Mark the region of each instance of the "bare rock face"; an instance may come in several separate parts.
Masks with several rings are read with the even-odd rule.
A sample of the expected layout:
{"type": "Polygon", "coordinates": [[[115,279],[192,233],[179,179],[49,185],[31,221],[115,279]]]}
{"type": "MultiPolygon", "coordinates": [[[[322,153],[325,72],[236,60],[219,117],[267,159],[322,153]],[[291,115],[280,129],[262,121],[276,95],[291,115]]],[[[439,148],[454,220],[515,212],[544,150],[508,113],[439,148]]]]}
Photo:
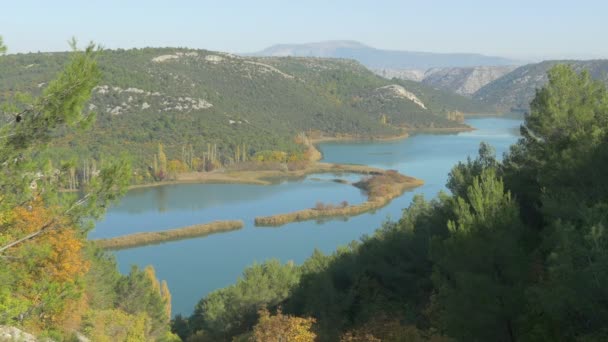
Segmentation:
{"type": "Polygon", "coordinates": [[[413,93],[407,90],[402,86],[394,84],[385,86],[376,89],[376,92],[382,95],[386,95],[399,98],[403,98],[409,100],[413,102],[420,107],[424,109],[427,109],[424,103],[413,93]]]}
{"type": "Polygon", "coordinates": [[[14,341],[27,342],[38,342],[39,340],[34,336],[28,333],[24,332],[17,328],[8,326],[0,326],[0,342],[10,342],[14,341]]]}
{"type": "Polygon", "coordinates": [[[524,65],[501,77],[486,85],[474,93],[473,98],[484,103],[491,105],[502,111],[527,112],[529,109],[529,104],[535,95],[536,89],[543,87],[548,82],[547,73],[553,66],[560,64],[565,64],[571,66],[577,72],[587,71],[592,78],[608,84],[608,60],[604,59],[598,60],[560,60],[544,61],[539,63],[524,65]]]}
{"type": "Polygon", "coordinates": [[[388,79],[394,78],[408,80],[417,81],[419,82],[424,80],[426,69],[373,69],[372,71],[378,75],[388,79]]]}
{"type": "Polygon", "coordinates": [[[389,79],[396,78],[421,82],[432,87],[453,92],[466,96],[472,96],[477,90],[508,73],[514,70],[516,66],[479,66],[477,67],[468,67],[464,68],[460,67],[421,69],[380,69],[372,70],[378,75],[389,79]]]}
{"type": "Polygon", "coordinates": [[[428,85],[441,89],[449,90],[462,95],[470,96],[482,87],[510,72],[517,68],[514,66],[480,66],[471,68],[440,68],[430,69],[426,71],[425,76],[422,82],[428,85]]]}
{"type": "MultiPolygon", "coordinates": [[[[25,332],[15,327],[9,326],[4,326],[0,325],[0,342],[53,342],[55,341],[49,338],[44,338],[40,339],[31,334],[25,332]]],[[[79,332],[75,331],[74,334],[75,340],[79,342],[92,342],[85,336],[79,332]]]]}

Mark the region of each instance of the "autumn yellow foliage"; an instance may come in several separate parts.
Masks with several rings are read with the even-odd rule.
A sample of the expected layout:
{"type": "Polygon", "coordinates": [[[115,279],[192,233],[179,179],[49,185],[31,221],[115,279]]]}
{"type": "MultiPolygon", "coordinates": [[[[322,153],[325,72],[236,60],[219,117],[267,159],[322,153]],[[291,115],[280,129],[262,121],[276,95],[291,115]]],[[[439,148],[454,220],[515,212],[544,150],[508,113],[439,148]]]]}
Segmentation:
{"type": "Polygon", "coordinates": [[[164,307],[164,311],[168,320],[171,318],[171,295],[167,283],[163,279],[162,283],[158,280],[155,273],[155,269],[151,266],[148,266],[143,270],[150,281],[154,290],[159,293],[163,301],[164,307]]]}
{"type": "Polygon", "coordinates": [[[40,199],[36,199],[21,206],[13,208],[7,230],[3,234],[3,238],[13,239],[19,238],[47,226],[45,231],[40,236],[29,243],[13,247],[8,254],[6,265],[15,277],[13,296],[15,300],[25,307],[36,308],[36,315],[24,316],[24,324],[30,326],[33,331],[40,330],[52,325],[56,326],[75,319],[69,311],[82,311],[86,306],[86,301],[81,301],[81,285],[79,281],[88,270],[90,265],[83,253],[84,242],[77,228],[67,217],[55,215],[53,209],[46,207],[40,199]]]}
{"type": "Polygon", "coordinates": [[[405,324],[401,322],[396,318],[378,317],[363,325],[353,330],[344,333],[340,338],[340,342],[398,342],[402,341],[421,342],[425,341],[436,342],[450,342],[451,340],[444,336],[422,330],[411,324],[405,324]]]}
{"type": "Polygon", "coordinates": [[[105,342],[123,341],[128,342],[140,342],[146,340],[146,330],[147,316],[144,312],[137,315],[128,314],[121,310],[115,309],[110,310],[92,311],[85,322],[87,326],[85,331],[92,341],[105,342]]]}
{"type": "Polygon", "coordinates": [[[257,324],[254,328],[252,340],[256,342],[313,342],[316,338],[316,334],[312,331],[312,327],[315,322],[314,318],[304,318],[282,314],[280,310],[275,315],[271,315],[266,308],[259,310],[259,320],[257,324]]]}

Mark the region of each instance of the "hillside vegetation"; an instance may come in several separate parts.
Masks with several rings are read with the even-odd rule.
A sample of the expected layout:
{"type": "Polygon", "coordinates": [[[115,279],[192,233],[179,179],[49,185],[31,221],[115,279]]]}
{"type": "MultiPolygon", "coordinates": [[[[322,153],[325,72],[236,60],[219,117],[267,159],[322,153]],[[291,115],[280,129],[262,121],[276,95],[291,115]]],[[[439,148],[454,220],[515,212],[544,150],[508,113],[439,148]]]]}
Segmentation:
{"type": "MultiPolygon", "coordinates": [[[[387,80],[377,76],[356,62],[350,60],[313,58],[241,57],[212,51],[163,48],[148,48],[128,50],[104,51],[97,59],[102,75],[101,83],[93,91],[91,101],[84,110],[97,113],[97,119],[91,132],[79,133],[56,130],[53,154],[55,160],[72,160],[80,179],[94,159],[98,162],[102,155],[128,152],[134,159],[134,165],[141,177],[157,178],[158,174],[148,174],[154,165],[154,155],[159,149],[157,144],[162,143],[167,160],[178,160],[173,169],[209,169],[278,152],[291,159],[302,158],[304,148],[293,139],[300,133],[328,136],[342,136],[371,138],[392,136],[403,133],[403,129],[465,127],[460,123],[447,119],[447,112],[484,111],[466,98],[437,91],[413,82],[387,80]],[[89,164],[83,166],[85,158],[89,164]]],[[[23,91],[37,94],[44,90],[50,80],[67,62],[67,53],[34,53],[2,56],[0,60],[0,99],[19,105],[17,93],[23,91]]]]}
{"type": "Polygon", "coordinates": [[[529,103],[534,98],[536,89],[539,89],[548,82],[547,73],[552,67],[558,64],[566,64],[572,66],[578,73],[585,69],[589,72],[592,78],[596,79],[608,84],[608,60],[590,60],[586,61],[572,60],[564,60],[562,61],[546,61],[539,63],[525,65],[518,68],[491,82],[482,87],[473,94],[474,99],[492,107],[501,112],[525,112],[530,110],[529,103]]]}

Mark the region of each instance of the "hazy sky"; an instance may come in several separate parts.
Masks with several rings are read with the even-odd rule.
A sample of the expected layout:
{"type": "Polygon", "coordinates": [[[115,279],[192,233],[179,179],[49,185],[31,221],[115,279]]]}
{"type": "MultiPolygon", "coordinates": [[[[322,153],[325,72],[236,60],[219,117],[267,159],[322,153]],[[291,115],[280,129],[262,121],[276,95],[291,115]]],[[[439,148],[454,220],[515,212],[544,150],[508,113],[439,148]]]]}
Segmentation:
{"type": "Polygon", "coordinates": [[[67,40],[73,36],[84,42],[92,40],[108,48],[124,48],[154,46],[179,46],[236,52],[253,52],[278,43],[299,43],[340,39],[356,40],[378,48],[401,50],[441,52],[472,52],[528,59],[571,57],[582,58],[608,58],[608,0],[478,0],[375,1],[339,0],[286,0],[282,1],[246,0],[231,1],[83,0],[3,0],[0,13],[0,32],[10,52],[45,51],[67,50],[67,40]]]}

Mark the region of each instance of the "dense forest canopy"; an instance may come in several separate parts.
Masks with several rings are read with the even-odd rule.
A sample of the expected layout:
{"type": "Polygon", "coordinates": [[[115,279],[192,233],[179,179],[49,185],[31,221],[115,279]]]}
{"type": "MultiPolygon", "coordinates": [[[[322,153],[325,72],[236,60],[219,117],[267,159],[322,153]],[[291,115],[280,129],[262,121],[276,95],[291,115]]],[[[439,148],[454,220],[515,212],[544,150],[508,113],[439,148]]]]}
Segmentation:
{"type": "Polygon", "coordinates": [[[558,65],[549,70],[548,84],[537,92],[521,130],[522,137],[499,162],[491,147],[482,143],[478,157],[456,165],[450,174],[447,186],[450,191],[430,201],[417,196],[399,221],[387,223],[372,235],[328,255],[317,251],[301,266],[270,261],[247,268],[236,284],[216,291],[201,300],[190,318],[176,317],[172,330],[189,341],[206,341],[259,339],[270,331],[277,341],[294,333],[294,325],[299,326],[302,340],[341,341],[521,341],[605,341],[608,337],[605,323],[608,318],[608,239],[605,234],[608,216],[608,91],[603,83],[592,80],[588,72],[578,73],[570,66],[558,65]]]}

